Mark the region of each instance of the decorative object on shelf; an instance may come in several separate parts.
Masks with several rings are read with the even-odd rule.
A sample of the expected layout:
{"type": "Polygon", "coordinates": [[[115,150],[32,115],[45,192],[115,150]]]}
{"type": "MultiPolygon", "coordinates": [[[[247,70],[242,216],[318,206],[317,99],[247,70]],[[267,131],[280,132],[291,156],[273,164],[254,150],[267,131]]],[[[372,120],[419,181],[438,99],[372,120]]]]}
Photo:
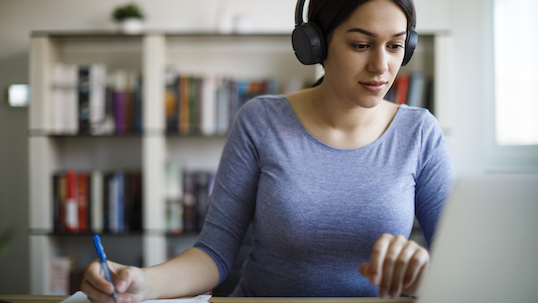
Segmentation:
{"type": "Polygon", "coordinates": [[[125,5],[121,6],[115,8],[112,15],[115,21],[119,24],[122,31],[127,34],[141,34],[143,27],[143,21],[145,17],[142,11],[139,6],[134,3],[130,3],[125,5]]]}

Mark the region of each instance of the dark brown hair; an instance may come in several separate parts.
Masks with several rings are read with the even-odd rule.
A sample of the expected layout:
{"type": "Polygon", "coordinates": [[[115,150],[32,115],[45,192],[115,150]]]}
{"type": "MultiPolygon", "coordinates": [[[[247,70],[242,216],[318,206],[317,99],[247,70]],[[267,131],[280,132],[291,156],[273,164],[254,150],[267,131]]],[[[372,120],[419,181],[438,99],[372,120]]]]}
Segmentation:
{"type": "MultiPolygon", "coordinates": [[[[361,5],[367,2],[376,0],[311,0],[309,5],[308,16],[308,21],[311,21],[315,23],[319,26],[325,37],[328,43],[334,30],[340,25],[350,18],[351,14],[361,5]]],[[[415,28],[416,24],[416,14],[413,0],[391,0],[403,10],[407,18],[407,31],[412,27],[415,28]]]]}

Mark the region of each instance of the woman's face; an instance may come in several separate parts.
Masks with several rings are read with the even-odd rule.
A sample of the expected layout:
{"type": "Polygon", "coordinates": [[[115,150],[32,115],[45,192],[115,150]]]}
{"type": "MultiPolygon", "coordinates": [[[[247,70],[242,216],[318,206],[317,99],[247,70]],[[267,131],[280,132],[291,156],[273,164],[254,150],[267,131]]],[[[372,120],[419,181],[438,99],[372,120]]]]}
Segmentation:
{"type": "Polygon", "coordinates": [[[329,43],[327,57],[324,62],[325,76],[323,83],[330,86],[334,94],[356,105],[367,108],[373,107],[380,103],[392,84],[398,72],[404,57],[407,21],[406,17],[402,9],[390,0],[372,0],[358,7],[347,21],[336,28],[329,43]]]}

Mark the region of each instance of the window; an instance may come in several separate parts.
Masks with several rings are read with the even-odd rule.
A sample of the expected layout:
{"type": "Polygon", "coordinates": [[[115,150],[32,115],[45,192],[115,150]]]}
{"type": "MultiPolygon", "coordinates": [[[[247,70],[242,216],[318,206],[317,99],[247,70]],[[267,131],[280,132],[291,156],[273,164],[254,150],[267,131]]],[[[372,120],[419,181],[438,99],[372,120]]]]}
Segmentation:
{"type": "Polygon", "coordinates": [[[538,57],[535,53],[538,49],[538,17],[538,0],[494,0],[494,44],[495,110],[495,137],[497,145],[503,146],[518,145],[538,145],[538,57]]]}
{"type": "Polygon", "coordinates": [[[495,172],[538,172],[538,57],[535,52],[538,47],[537,31],[538,27],[538,0],[489,0],[484,2],[487,8],[490,28],[485,28],[486,45],[484,57],[487,62],[485,66],[485,76],[490,88],[486,93],[487,99],[494,103],[494,110],[487,109],[489,118],[488,123],[492,131],[487,133],[489,143],[486,153],[488,171],[495,172]]]}

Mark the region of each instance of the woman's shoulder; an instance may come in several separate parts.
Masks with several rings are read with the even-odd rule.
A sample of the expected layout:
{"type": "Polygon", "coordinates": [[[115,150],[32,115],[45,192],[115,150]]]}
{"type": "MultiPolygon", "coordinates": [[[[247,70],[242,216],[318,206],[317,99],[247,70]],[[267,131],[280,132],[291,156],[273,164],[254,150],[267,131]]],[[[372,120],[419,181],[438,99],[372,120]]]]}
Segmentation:
{"type": "Polygon", "coordinates": [[[264,127],[273,119],[277,119],[285,115],[285,113],[289,104],[285,96],[279,95],[261,95],[247,101],[244,105],[242,105],[235,119],[241,124],[247,124],[251,127],[259,126],[264,127]]]}
{"type": "Polygon", "coordinates": [[[282,95],[261,95],[253,98],[246,102],[241,108],[242,111],[258,111],[261,109],[266,109],[269,107],[282,107],[287,101],[286,97],[282,95]]]}
{"type": "Polygon", "coordinates": [[[286,96],[280,95],[260,95],[248,101],[241,107],[239,115],[242,116],[247,116],[251,119],[258,119],[262,116],[267,116],[264,118],[278,117],[282,117],[289,108],[289,103],[286,96]]]}
{"type": "Polygon", "coordinates": [[[409,123],[417,125],[428,126],[434,126],[439,124],[435,116],[431,113],[429,109],[425,108],[416,107],[405,105],[407,104],[403,104],[399,106],[400,119],[405,123],[409,123]]]}

